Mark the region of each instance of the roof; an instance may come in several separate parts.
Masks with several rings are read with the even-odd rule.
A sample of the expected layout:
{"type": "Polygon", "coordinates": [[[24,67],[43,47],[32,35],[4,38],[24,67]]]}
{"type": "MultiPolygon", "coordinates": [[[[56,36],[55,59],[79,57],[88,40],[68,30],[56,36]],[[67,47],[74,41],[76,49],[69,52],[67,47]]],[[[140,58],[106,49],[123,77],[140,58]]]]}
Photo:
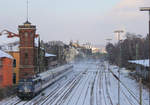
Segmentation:
{"type": "Polygon", "coordinates": [[[141,65],[147,67],[149,67],[149,59],[144,59],[146,60],[129,60],[128,62],[141,65]]]}
{"type": "Polygon", "coordinates": [[[10,38],[6,37],[9,36],[4,34],[0,36],[0,45],[6,45],[12,43],[19,42],[21,40],[17,37],[14,37],[10,38]]]}
{"type": "Polygon", "coordinates": [[[13,57],[7,53],[6,53],[1,50],[0,51],[0,58],[4,58],[4,57],[8,58],[13,59],[13,57]]]}
{"type": "Polygon", "coordinates": [[[31,24],[28,20],[23,24],[31,24]]]}
{"type": "MultiPolygon", "coordinates": [[[[8,38],[7,35],[3,34],[5,35],[1,35],[0,38],[0,44],[1,50],[6,51],[19,51],[19,50],[20,42],[19,44],[20,40],[18,37],[16,37],[8,38]]],[[[35,38],[34,43],[35,43],[35,47],[38,47],[38,38],[35,38]]]]}
{"type": "Polygon", "coordinates": [[[10,51],[17,52],[19,51],[19,42],[15,42],[13,43],[4,45],[0,45],[1,49],[2,50],[8,52],[12,52],[10,51]]]}
{"type": "Polygon", "coordinates": [[[53,57],[57,55],[46,53],[45,52],[45,57],[53,57]]]}

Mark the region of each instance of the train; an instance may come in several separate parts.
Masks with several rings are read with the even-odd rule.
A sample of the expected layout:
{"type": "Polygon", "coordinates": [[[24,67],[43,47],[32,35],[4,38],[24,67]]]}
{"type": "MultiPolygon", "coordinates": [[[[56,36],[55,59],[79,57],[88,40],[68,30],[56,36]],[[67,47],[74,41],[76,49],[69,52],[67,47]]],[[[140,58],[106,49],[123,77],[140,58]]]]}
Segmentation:
{"type": "Polygon", "coordinates": [[[51,70],[41,73],[37,75],[35,76],[37,77],[34,77],[26,79],[20,79],[20,80],[17,87],[17,95],[20,99],[24,100],[25,99],[31,99],[35,97],[37,95],[43,90],[49,86],[53,83],[58,80],[64,76],[68,73],[72,71],[73,65],[68,65],[70,64],[62,66],[61,66],[51,70]]]}

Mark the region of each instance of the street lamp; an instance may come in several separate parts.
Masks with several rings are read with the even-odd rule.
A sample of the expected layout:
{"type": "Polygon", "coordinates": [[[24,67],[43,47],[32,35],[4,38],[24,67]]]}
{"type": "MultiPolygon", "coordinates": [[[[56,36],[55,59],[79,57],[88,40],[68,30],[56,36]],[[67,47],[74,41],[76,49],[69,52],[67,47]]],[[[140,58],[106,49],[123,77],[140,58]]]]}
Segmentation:
{"type": "MultiPolygon", "coordinates": [[[[149,40],[150,40],[150,7],[142,7],[140,8],[140,11],[148,11],[149,12],[149,40]]],[[[149,87],[149,105],[150,105],[150,87],[149,87]]],[[[149,61],[149,71],[150,71],[150,61],[149,61]]],[[[149,41],[149,49],[150,49],[150,41],[149,41]]],[[[149,51],[149,57],[150,57],[150,51],[149,51]]],[[[150,59],[149,60],[150,60],[150,59]]],[[[149,75],[150,75],[150,74],[149,75]]]]}
{"type": "MultiPolygon", "coordinates": [[[[150,16],[150,7],[142,7],[141,6],[140,11],[148,11],[150,16]]],[[[150,18],[150,17],[149,16],[149,18],[150,18]]]]}
{"type": "MultiPolygon", "coordinates": [[[[118,84],[118,105],[120,105],[120,84],[119,79],[120,81],[120,66],[118,69],[118,79],[119,77],[118,84]]],[[[125,32],[122,30],[117,30],[113,32],[116,33],[117,33],[118,37],[118,44],[119,44],[121,40],[120,41],[120,37],[121,33],[125,32]]],[[[119,59],[120,65],[121,67],[121,45],[119,49],[120,49],[120,55],[119,59]]]]}
{"type": "MultiPolygon", "coordinates": [[[[149,12],[149,37],[150,37],[150,7],[142,7],[140,8],[140,11],[148,11],[149,12]]],[[[149,57],[150,57],[150,52],[149,52],[149,57]]],[[[150,42],[149,45],[150,45],[150,42]]],[[[150,39],[150,38],[149,38],[150,39]]],[[[150,46],[149,47],[150,47],[150,46]]]]}
{"type": "Polygon", "coordinates": [[[108,38],[108,39],[105,40],[108,41],[109,44],[112,39],[108,38]]]}

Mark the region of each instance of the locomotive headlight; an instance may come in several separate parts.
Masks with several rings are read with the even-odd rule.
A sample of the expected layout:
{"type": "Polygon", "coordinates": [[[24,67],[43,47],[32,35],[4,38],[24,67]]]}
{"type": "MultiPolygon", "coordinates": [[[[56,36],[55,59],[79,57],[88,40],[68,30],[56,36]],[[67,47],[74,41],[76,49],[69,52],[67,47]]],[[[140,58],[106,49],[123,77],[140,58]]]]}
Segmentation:
{"type": "Polygon", "coordinates": [[[19,90],[19,92],[23,92],[23,90],[19,90]]]}
{"type": "Polygon", "coordinates": [[[25,86],[24,89],[25,92],[31,92],[31,90],[25,86]]]}

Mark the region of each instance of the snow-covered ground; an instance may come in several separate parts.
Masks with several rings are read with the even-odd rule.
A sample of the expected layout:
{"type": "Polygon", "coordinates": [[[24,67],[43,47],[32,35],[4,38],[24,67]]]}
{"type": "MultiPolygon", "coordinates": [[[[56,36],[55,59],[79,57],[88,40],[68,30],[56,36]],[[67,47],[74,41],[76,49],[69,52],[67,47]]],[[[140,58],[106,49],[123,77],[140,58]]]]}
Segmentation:
{"type": "MultiPolygon", "coordinates": [[[[114,76],[118,76],[118,67],[110,65],[109,66],[110,69],[108,69],[108,63],[106,62],[102,62],[93,60],[89,60],[87,61],[81,61],[74,64],[74,66],[73,71],[69,73],[64,77],[55,83],[53,84],[42,92],[44,94],[40,94],[33,99],[29,101],[22,101],[17,97],[11,97],[0,102],[0,105],[15,105],[16,103],[19,105],[117,105],[118,103],[118,81],[116,77],[114,76]]],[[[120,90],[120,105],[139,105],[139,85],[135,80],[131,79],[129,75],[127,74],[130,72],[124,69],[120,69],[121,73],[120,86],[121,86],[120,90]]],[[[144,86],[143,85],[142,94],[142,105],[148,105],[149,100],[148,99],[148,92],[144,86]]]]}

